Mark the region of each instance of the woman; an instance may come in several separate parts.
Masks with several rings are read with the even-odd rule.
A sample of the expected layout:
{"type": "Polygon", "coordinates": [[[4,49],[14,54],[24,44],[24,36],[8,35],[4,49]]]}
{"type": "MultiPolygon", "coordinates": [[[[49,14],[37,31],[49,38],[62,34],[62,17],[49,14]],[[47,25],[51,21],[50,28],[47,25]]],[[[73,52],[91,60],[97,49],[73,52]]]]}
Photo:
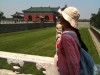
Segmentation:
{"type": "Polygon", "coordinates": [[[79,40],[83,48],[87,49],[85,45],[81,39],[78,29],[80,28],[78,28],[78,24],[77,22],[80,16],[79,11],[78,12],[77,8],[73,7],[68,7],[63,10],[64,11],[58,10],[58,12],[59,12],[61,16],[60,17],[60,23],[62,26],[62,32],[60,40],[59,45],[57,48],[57,57],[56,55],[57,59],[57,63],[58,69],[60,73],[60,75],[79,75],[80,67],[80,57],[79,48],[76,42],[71,35],[67,34],[67,32],[70,32],[74,34],[79,40]]]}

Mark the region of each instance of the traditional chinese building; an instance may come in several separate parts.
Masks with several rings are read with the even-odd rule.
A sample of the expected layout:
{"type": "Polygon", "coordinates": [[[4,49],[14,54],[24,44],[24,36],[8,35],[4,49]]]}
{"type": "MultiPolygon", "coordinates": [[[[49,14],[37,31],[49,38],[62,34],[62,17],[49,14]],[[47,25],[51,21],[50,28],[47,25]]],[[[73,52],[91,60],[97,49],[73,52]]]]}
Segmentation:
{"type": "Polygon", "coordinates": [[[11,15],[13,19],[14,20],[19,21],[23,21],[24,19],[24,14],[22,13],[16,12],[15,14],[11,15]]]}
{"type": "Polygon", "coordinates": [[[24,20],[27,21],[40,22],[55,22],[56,20],[57,13],[58,7],[57,8],[55,7],[56,8],[46,7],[32,7],[26,10],[23,10],[24,14],[24,20]]]}

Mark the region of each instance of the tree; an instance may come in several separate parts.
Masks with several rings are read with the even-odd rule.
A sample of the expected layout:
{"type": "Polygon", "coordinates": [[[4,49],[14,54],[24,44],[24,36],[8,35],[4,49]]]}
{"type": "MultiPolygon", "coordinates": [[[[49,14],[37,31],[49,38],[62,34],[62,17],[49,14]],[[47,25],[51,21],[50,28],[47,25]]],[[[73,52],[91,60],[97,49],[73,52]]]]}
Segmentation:
{"type": "Polygon", "coordinates": [[[99,10],[97,14],[91,14],[90,23],[92,25],[100,29],[100,7],[99,10]]]}
{"type": "Polygon", "coordinates": [[[0,19],[5,19],[7,17],[5,17],[3,12],[0,11],[0,19]]]}
{"type": "Polygon", "coordinates": [[[97,15],[92,13],[91,15],[90,22],[91,25],[94,25],[96,16],[97,15]]]}

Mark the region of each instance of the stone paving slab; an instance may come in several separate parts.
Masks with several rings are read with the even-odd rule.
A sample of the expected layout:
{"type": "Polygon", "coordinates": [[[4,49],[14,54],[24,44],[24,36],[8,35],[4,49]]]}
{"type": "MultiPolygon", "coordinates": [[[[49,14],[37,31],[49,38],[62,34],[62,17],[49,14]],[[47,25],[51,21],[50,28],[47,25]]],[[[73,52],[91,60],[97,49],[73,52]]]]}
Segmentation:
{"type": "MultiPolygon", "coordinates": [[[[17,74],[14,72],[10,70],[2,69],[0,69],[0,75],[35,75],[33,74],[17,74]]],[[[100,65],[97,65],[99,74],[97,75],[100,75],[100,65]]]]}
{"type": "Polygon", "coordinates": [[[0,75],[35,75],[33,74],[17,74],[14,72],[13,71],[4,69],[0,69],[0,75]]]}
{"type": "Polygon", "coordinates": [[[98,73],[99,73],[98,75],[100,75],[100,69],[100,64],[98,64],[96,65],[98,69],[98,73]]]}

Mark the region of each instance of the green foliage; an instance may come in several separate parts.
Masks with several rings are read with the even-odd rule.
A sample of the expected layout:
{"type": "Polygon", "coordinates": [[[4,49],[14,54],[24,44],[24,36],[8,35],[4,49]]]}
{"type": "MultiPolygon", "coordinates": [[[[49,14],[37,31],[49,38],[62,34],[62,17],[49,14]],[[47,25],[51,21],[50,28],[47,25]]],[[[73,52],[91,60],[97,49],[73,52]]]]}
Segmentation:
{"type": "Polygon", "coordinates": [[[0,11],[0,20],[2,18],[4,13],[0,11]]]}
{"type": "Polygon", "coordinates": [[[99,10],[97,14],[92,14],[90,20],[90,24],[100,29],[100,7],[99,10]]]}
{"type": "Polygon", "coordinates": [[[3,12],[0,11],[0,19],[5,19],[7,17],[5,17],[3,12]]]}

